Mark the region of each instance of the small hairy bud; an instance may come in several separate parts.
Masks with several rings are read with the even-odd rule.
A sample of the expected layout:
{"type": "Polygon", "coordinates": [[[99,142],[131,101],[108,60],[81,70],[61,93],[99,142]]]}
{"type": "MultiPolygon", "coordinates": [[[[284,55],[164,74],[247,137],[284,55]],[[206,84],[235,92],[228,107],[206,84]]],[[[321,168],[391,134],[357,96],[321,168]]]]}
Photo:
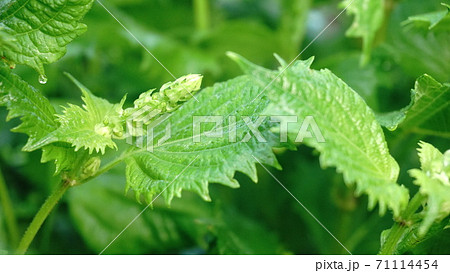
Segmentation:
{"type": "Polygon", "coordinates": [[[138,99],[135,100],[133,108],[129,108],[125,110],[123,116],[127,121],[140,122],[147,125],[157,117],[163,115],[161,114],[172,112],[179,108],[182,104],[192,98],[197,91],[200,90],[202,76],[198,74],[191,74],[179,78],[173,82],[169,82],[163,85],[157,93],[155,88],[141,94],[138,99]]]}
{"type": "Polygon", "coordinates": [[[171,105],[176,105],[177,103],[186,101],[192,97],[194,93],[200,89],[201,84],[202,80],[202,76],[198,74],[191,74],[182,77],[173,82],[165,83],[161,88],[159,93],[164,95],[168,100],[171,105]]]}
{"type": "Polygon", "coordinates": [[[89,177],[93,175],[97,172],[99,168],[101,163],[101,159],[98,157],[92,157],[83,165],[82,170],[81,178],[83,179],[89,177]]]}

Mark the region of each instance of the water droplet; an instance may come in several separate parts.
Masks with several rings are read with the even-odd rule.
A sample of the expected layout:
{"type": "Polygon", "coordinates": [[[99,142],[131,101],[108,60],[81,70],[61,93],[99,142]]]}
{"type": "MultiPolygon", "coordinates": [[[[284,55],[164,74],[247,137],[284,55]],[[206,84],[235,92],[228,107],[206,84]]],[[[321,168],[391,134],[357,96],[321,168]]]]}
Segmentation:
{"type": "Polygon", "coordinates": [[[387,129],[391,131],[395,131],[397,129],[398,125],[393,125],[395,126],[387,126],[387,129]]]}
{"type": "Polygon", "coordinates": [[[47,77],[45,75],[41,74],[40,76],[39,74],[39,83],[42,84],[46,84],[47,82],[47,77]]]}

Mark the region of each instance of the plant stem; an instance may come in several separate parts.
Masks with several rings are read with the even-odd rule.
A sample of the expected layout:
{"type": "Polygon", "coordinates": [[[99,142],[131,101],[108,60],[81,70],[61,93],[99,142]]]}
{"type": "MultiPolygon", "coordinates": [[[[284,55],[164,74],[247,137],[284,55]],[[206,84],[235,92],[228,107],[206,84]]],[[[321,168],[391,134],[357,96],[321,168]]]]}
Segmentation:
{"type": "Polygon", "coordinates": [[[411,218],[421,205],[425,197],[418,192],[410,201],[407,207],[401,216],[400,220],[395,222],[388,235],[385,242],[380,250],[379,255],[392,255],[396,253],[397,246],[401,239],[408,230],[409,226],[407,223],[411,221],[411,218]]]}
{"type": "Polygon", "coordinates": [[[201,31],[205,31],[209,29],[210,23],[210,19],[209,0],[194,0],[193,5],[194,9],[195,25],[197,30],[201,31]]]}
{"type": "Polygon", "coordinates": [[[57,203],[61,198],[66,191],[71,187],[71,183],[68,181],[63,181],[58,187],[46,200],[40,209],[27,229],[15,253],[20,255],[25,254],[36,235],[43,223],[57,203]]]}
{"type": "Polygon", "coordinates": [[[0,199],[3,210],[5,215],[5,219],[7,227],[10,240],[10,243],[13,248],[16,247],[19,240],[18,228],[17,227],[17,222],[10,197],[8,193],[8,189],[4,178],[0,167],[0,199]]]}
{"type": "Polygon", "coordinates": [[[133,152],[125,152],[112,161],[107,164],[93,175],[83,180],[74,183],[73,181],[62,181],[58,188],[48,197],[40,209],[27,229],[16,251],[16,254],[25,254],[31,243],[44,222],[50,213],[57,203],[68,189],[73,186],[80,185],[86,183],[91,180],[108,171],[121,162],[127,157],[133,154],[133,152]]]}

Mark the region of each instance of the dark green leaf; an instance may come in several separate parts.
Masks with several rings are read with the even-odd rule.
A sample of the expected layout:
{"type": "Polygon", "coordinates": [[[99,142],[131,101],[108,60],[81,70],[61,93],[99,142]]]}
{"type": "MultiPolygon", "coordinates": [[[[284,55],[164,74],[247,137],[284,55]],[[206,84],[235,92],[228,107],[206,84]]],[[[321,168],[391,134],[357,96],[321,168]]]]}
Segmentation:
{"type": "Polygon", "coordinates": [[[1,47],[0,50],[1,55],[11,62],[21,64],[26,64],[34,68],[40,75],[44,75],[44,64],[53,63],[66,54],[66,45],[86,31],[86,26],[79,22],[89,10],[94,1],[92,0],[64,0],[60,1],[40,0],[18,0],[16,1],[2,2],[0,9],[0,27],[5,27],[5,32],[11,35],[16,40],[15,47],[1,47]]]}
{"type": "MultiPolygon", "coordinates": [[[[177,201],[169,208],[162,202],[156,202],[147,210],[107,249],[106,254],[151,254],[197,246],[201,241],[202,235],[206,234],[206,225],[211,216],[211,211],[208,204],[193,196],[187,197],[177,201]]],[[[73,190],[69,197],[69,203],[70,213],[80,233],[92,251],[99,253],[144,209],[145,205],[141,205],[123,195],[123,175],[107,174],[84,186],[73,190]]]]}
{"type": "Polygon", "coordinates": [[[9,111],[7,119],[8,120],[21,117],[22,123],[17,127],[13,131],[27,134],[29,138],[27,143],[23,149],[27,151],[40,140],[52,132],[57,128],[57,123],[55,119],[55,110],[48,100],[39,92],[19,77],[10,71],[10,69],[0,65],[0,105],[6,106],[9,111]]]}

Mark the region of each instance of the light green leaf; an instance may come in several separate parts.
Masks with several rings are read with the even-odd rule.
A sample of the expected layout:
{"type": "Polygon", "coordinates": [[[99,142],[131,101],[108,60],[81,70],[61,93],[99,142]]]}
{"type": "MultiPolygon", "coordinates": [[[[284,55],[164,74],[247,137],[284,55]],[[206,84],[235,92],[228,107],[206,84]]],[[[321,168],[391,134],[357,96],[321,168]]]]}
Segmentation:
{"type": "Polygon", "coordinates": [[[87,27],[83,24],[79,22],[89,10],[92,6],[93,0],[62,0],[58,1],[42,0],[18,0],[7,2],[3,1],[4,6],[0,7],[0,26],[4,27],[6,32],[16,40],[15,47],[4,47],[0,48],[0,54],[9,61],[15,63],[28,65],[35,69],[40,75],[44,75],[44,64],[53,63],[66,54],[66,45],[86,31],[87,27]]]}
{"type": "MultiPolygon", "coordinates": [[[[369,207],[373,208],[378,201],[380,208],[380,214],[384,213],[388,206],[397,216],[406,205],[409,199],[407,189],[395,183],[399,172],[399,166],[389,153],[382,129],[375,119],[373,112],[359,95],[328,70],[315,71],[309,68],[313,60],[299,61],[285,70],[281,67],[279,71],[267,70],[255,65],[235,54],[229,55],[238,62],[245,71],[253,77],[255,83],[265,88],[271,100],[271,104],[265,113],[272,115],[281,115],[296,116],[300,121],[309,116],[313,117],[322,133],[325,141],[323,142],[308,138],[304,139],[305,144],[314,147],[321,153],[320,160],[322,166],[335,166],[338,172],[342,172],[346,183],[351,184],[356,183],[356,194],[366,193],[369,197],[369,207]]],[[[287,129],[295,136],[300,130],[302,124],[298,123],[287,129]]]]}
{"type": "MultiPolygon", "coordinates": [[[[235,188],[239,186],[238,182],[233,179],[235,172],[239,171],[248,175],[255,181],[257,180],[255,164],[258,160],[262,163],[274,166],[279,166],[271,149],[274,141],[264,124],[260,126],[262,134],[267,142],[258,142],[256,138],[252,137],[246,142],[241,140],[250,132],[244,120],[246,115],[254,124],[267,104],[267,100],[251,101],[254,96],[261,90],[246,77],[239,77],[232,80],[204,89],[196,96],[198,101],[191,99],[176,111],[153,127],[154,137],[151,141],[152,146],[142,145],[137,141],[134,145],[141,146],[131,149],[132,156],[126,160],[127,188],[134,190],[138,198],[142,194],[149,202],[154,195],[161,193],[168,203],[176,196],[180,196],[183,189],[195,192],[202,196],[205,200],[209,200],[208,183],[218,183],[235,188]],[[194,134],[194,119],[196,117],[217,117],[220,124],[210,123],[203,123],[194,134]],[[168,131],[168,124],[171,129],[170,137],[163,141],[168,131]],[[214,135],[222,130],[223,134],[214,135]],[[236,141],[232,140],[236,135],[236,141]]],[[[143,142],[148,143],[149,137],[143,142]]]]}
{"type": "Polygon", "coordinates": [[[7,120],[20,117],[22,121],[20,125],[13,129],[13,131],[27,134],[29,138],[27,143],[23,149],[27,151],[39,141],[57,128],[57,123],[55,120],[55,111],[49,100],[18,76],[12,73],[10,69],[0,65],[0,105],[6,106],[9,111],[7,120]]]}
{"type": "Polygon", "coordinates": [[[68,177],[66,178],[72,178],[79,177],[78,169],[88,158],[88,152],[83,150],[75,151],[73,147],[69,143],[57,142],[42,147],[42,155],[41,162],[43,163],[47,162],[54,161],[55,165],[55,175],[60,173],[66,170],[68,177]],[[78,173],[71,173],[76,172],[78,173]]]}
{"type": "Polygon", "coordinates": [[[70,104],[64,108],[62,115],[56,115],[59,127],[41,140],[31,147],[31,150],[39,149],[48,144],[58,142],[70,143],[75,149],[75,151],[82,149],[88,150],[90,154],[94,151],[104,153],[107,147],[115,149],[118,148],[112,139],[113,137],[120,138],[123,136],[122,116],[123,111],[122,108],[125,98],[118,104],[111,104],[106,100],[95,96],[84,86],[68,74],[68,75],[80,89],[83,95],[82,98],[84,102],[83,108],[75,105],[70,104]]]}
{"type": "Polygon", "coordinates": [[[377,117],[381,124],[391,129],[399,128],[416,132],[422,134],[434,135],[444,137],[450,137],[450,126],[448,118],[450,115],[450,85],[446,83],[442,84],[438,82],[429,75],[423,75],[416,80],[415,87],[411,92],[411,104],[398,111],[393,112],[380,115],[377,117]]]}
{"type": "Polygon", "coordinates": [[[442,4],[446,9],[441,11],[437,11],[413,16],[411,16],[401,24],[404,26],[412,25],[418,27],[424,27],[430,30],[440,30],[438,31],[446,30],[446,31],[450,30],[450,5],[443,3],[442,4]]]}
{"type": "Polygon", "coordinates": [[[341,79],[362,97],[369,107],[375,110],[379,108],[378,91],[378,86],[382,85],[383,79],[378,74],[376,65],[372,63],[362,67],[359,64],[361,54],[353,51],[349,52],[345,52],[340,54],[333,54],[330,56],[317,61],[315,64],[316,69],[326,68],[333,72],[338,77],[341,79]]]}
{"type": "Polygon", "coordinates": [[[444,155],[438,150],[430,144],[420,141],[419,156],[421,164],[421,169],[413,169],[408,172],[415,179],[414,183],[420,187],[419,192],[427,197],[427,205],[425,209],[425,216],[419,230],[419,235],[424,235],[434,222],[439,222],[450,214],[450,183],[449,179],[450,175],[450,149],[444,155]]]}
{"type": "Polygon", "coordinates": [[[346,33],[349,37],[363,38],[363,55],[361,61],[364,64],[369,61],[372,48],[376,33],[383,23],[384,17],[384,0],[345,0],[341,3],[341,7],[347,7],[347,13],[354,16],[354,21],[346,33]]]}
{"type": "MultiPolygon", "coordinates": [[[[20,125],[13,129],[13,131],[27,134],[29,138],[26,144],[23,148],[24,151],[30,151],[35,149],[34,147],[47,138],[58,129],[55,110],[46,97],[16,75],[8,68],[2,66],[0,69],[0,105],[6,106],[9,111],[7,120],[14,118],[21,118],[22,122],[20,125]]],[[[80,162],[87,158],[80,152],[75,152],[73,148],[62,143],[56,143],[48,145],[42,147],[43,152],[41,162],[46,162],[54,160],[56,165],[56,174],[73,169],[77,162],[80,162]]]]}

